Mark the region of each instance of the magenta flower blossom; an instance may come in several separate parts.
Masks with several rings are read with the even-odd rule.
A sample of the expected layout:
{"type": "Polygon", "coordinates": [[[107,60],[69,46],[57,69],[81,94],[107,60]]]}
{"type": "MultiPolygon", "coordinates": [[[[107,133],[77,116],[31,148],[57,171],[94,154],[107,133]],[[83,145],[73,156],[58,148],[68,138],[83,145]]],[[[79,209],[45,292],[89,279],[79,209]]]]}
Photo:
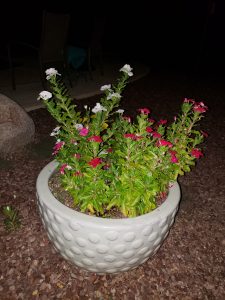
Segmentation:
{"type": "Polygon", "coordinates": [[[152,132],[152,136],[155,138],[161,138],[161,134],[157,132],[153,131],[155,132],[152,132]]]}
{"type": "Polygon", "coordinates": [[[195,148],[194,147],[191,151],[191,155],[196,158],[198,159],[199,158],[202,156],[203,156],[203,154],[199,149],[195,148]]]}
{"type": "Polygon", "coordinates": [[[166,119],[163,119],[159,120],[158,124],[160,125],[164,125],[168,122],[167,121],[166,119]]]}
{"type": "Polygon", "coordinates": [[[145,114],[146,115],[150,114],[150,110],[147,108],[139,108],[138,110],[141,114],[145,114]]]}
{"type": "Polygon", "coordinates": [[[64,141],[60,141],[58,142],[57,142],[53,148],[54,152],[51,154],[56,155],[60,149],[64,146],[65,142],[64,141]]]}
{"type": "Polygon", "coordinates": [[[65,169],[71,170],[72,169],[71,166],[70,166],[67,164],[62,164],[59,171],[61,175],[62,174],[65,174],[65,169]]]}
{"type": "Polygon", "coordinates": [[[128,134],[124,134],[125,139],[126,138],[129,138],[134,140],[136,137],[136,135],[131,133],[126,133],[128,134]]]}
{"type": "Polygon", "coordinates": [[[142,137],[138,135],[130,133],[126,134],[124,134],[125,139],[126,138],[129,138],[135,141],[140,140],[142,137]]]}
{"type": "Polygon", "coordinates": [[[146,126],[146,132],[150,133],[154,131],[153,130],[152,128],[148,126],[147,128],[146,126]]]}
{"type": "Polygon", "coordinates": [[[99,136],[92,136],[88,138],[88,141],[96,142],[101,143],[102,141],[101,137],[99,136]]]}
{"type": "Polygon", "coordinates": [[[89,131],[88,128],[83,127],[79,132],[80,135],[83,136],[87,136],[89,131]]]}
{"type": "Polygon", "coordinates": [[[196,102],[194,105],[193,110],[197,112],[202,113],[206,112],[208,109],[208,107],[203,104],[205,103],[201,102],[196,102]]]}
{"type": "Polygon", "coordinates": [[[178,163],[178,159],[176,155],[178,153],[176,151],[170,150],[171,160],[172,163],[178,163]]]}
{"type": "Polygon", "coordinates": [[[156,144],[158,147],[163,146],[168,146],[169,148],[173,147],[173,144],[170,142],[163,139],[159,139],[156,144]]]}
{"type": "Polygon", "coordinates": [[[90,159],[92,160],[87,163],[94,168],[95,168],[100,164],[101,164],[102,161],[101,158],[95,157],[97,158],[90,159]]]}

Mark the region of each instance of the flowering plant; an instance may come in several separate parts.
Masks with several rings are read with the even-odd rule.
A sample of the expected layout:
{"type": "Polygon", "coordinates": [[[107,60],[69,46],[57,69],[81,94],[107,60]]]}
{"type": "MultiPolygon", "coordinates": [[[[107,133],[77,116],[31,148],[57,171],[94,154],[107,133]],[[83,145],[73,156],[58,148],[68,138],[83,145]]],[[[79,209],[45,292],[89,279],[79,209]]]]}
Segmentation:
{"type": "Polygon", "coordinates": [[[109,214],[110,209],[118,209],[125,217],[133,217],[147,213],[157,208],[157,199],[166,195],[171,182],[176,181],[178,176],[190,171],[196,160],[204,155],[197,146],[204,141],[204,133],[196,129],[196,125],[202,118],[207,109],[203,102],[196,102],[191,99],[185,99],[181,107],[181,113],[174,120],[172,124],[167,125],[167,120],[154,121],[150,116],[150,110],[146,108],[140,108],[134,121],[129,117],[124,115],[124,110],[118,108],[121,98],[121,94],[133,74],[130,65],[125,65],[120,69],[121,75],[116,84],[102,86],[103,95],[98,103],[92,108],[86,106],[83,114],[76,110],[76,105],[70,97],[59,73],[53,68],[46,70],[47,79],[53,92],[42,91],[39,95],[49,112],[57,121],[59,125],[53,131],[51,135],[56,137],[56,142],[53,154],[58,162],[58,166],[62,185],[72,196],[74,200],[74,206],[79,207],[80,211],[104,217],[109,214]]]}

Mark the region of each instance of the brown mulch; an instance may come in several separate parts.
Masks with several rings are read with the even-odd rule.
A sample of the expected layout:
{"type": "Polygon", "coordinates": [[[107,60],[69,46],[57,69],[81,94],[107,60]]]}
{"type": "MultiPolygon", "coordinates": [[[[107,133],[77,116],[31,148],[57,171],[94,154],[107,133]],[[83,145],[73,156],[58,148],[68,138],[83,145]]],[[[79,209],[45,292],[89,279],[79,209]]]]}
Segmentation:
{"type": "MultiPolygon", "coordinates": [[[[16,208],[19,212],[22,224],[21,228],[10,232],[6,231],[3,223],[4,215],[0,214],[0,300],[61,299],[124,299],[128,300],[133,299],[225,299],[225,186],[224,182],[225,156],[225,92],[222,79],[214,76],[208,77],[204,75],[188,77],[182,74],[162,73],[151,74],[129,85],[124,94],[124,107],[131,115],[140,107],[149,107],[152,111],[153,117],[173,119],[184,97],[188,97],[204,101],[210,108],[202,123],[203,130],[209,132],[209,137],[203,146],[205,155],[198,163],[194,170],[180,179],[182,191],[182,199],[175,223],[163,245],[154,257],[134,270],[116,275],[97,275],[83,270],[65,261],[53,248],[43,228],[38,212],[35,191],[36,179],[40,171],[52,158],[50,149],[45,143],[55,123],[43,108],[29,113],[36,125],[36,133],[35,144],[25,150],[12,156],[9,160],[1,161],[0,184],[0,206],[8,204],[16,208]]],[[[99,97],[82,100],[82,104],[94,104],[99,97]]]]}

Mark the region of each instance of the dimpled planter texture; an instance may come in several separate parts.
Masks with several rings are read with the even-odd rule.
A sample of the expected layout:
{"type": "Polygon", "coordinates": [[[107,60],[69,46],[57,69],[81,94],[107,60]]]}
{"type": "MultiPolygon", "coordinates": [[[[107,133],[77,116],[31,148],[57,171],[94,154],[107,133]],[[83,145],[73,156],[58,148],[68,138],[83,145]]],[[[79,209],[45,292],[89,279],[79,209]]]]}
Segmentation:
{"type": "Polygon", "coordinates": [[[49,179],[56,169],[57,163],[52,161],[42,169],[37,180],[37,196],[39,209],[42,221],[50,239],[53,243],[55,247],[62,256],[76,265],[90,271],[102,274],[107,273],[116,273],[126,271],[134,268],[148,260],[151,256],[155,254],[168,234],[169,230],[173,223],[177,211],[180,198],[180,189],[178,183],[174,183],[170,190],[167,198],[162,205],[153,211],[147,214],[133,218],[115,219],[109,219],[96,217],[77,212],[67,207],[58,201],[52,194],[48,186],[49,179]]]}

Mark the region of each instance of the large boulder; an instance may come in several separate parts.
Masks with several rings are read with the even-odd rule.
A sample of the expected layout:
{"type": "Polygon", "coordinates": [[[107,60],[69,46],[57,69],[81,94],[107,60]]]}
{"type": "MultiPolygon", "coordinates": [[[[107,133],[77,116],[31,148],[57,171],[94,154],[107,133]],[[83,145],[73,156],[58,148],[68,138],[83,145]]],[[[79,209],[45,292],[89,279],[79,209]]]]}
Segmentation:
{"type": "Polygon", "coordinates": [[[25,110],[14,101],[2,94],[0,94],[0,156],[7,156],[17,151],[24,146],[32,141],[35,131],[35,126],[33,121],[28,115],[25,110]]]}

